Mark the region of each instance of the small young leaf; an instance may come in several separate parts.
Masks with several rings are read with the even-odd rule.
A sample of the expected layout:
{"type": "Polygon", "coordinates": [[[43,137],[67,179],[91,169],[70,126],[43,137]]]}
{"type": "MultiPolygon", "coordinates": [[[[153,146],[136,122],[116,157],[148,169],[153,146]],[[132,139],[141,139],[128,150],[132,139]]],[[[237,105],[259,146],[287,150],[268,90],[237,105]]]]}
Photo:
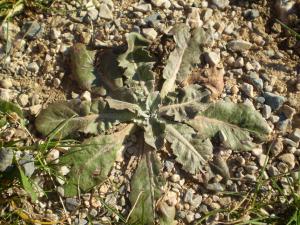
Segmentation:
{"type": "Polygon", "coordinates": [[[92,87],[95,85],[96,81],[96,77],[94,69],[94,63],[96,52],[87,50],[85,45],[80,43],[76,43],[70,50],[70,53],[72,74],[74,78],[82,89],[91,91],[92,87]]]}
{"type": "Polygon", "coordinates": [[[168,124],[166,127],[166,138],[169,143],[171,143],[171,147],[173,151],[173,153],[177,156],[176,160],[180,163],[187,172],[194,174],[201,171],[206,165],[208,161],[212,156],[212,152],[213,148],[212,144],[209,139],[201,139],[193,129],[187,125],[178,123],[179,124],[168,124]]]}
{"type": "Polygon", "coordinates": [[[243,104],[236,104],[228,102],[220,102],[209,105],[207,109],[199,113],[195,118],[191,120],[187,120],[186,123],[193,127],[204,139],[213,137],[217,134],[221,135],[221,138],[225,146],[234,150],[250,150],[254,145],[250,136],[251,134],[258,138],[262,140],[266,139],[271,130],[268,124],[265,120],[260,113],[254,110],[250,107],[243,104]]]}
{"type": "Polygon", "coordinates": [[[33,188],[33,187],[30,180],[29,179],[25,174],[20,166],[18,166],[19,171],[20,175],[20,179],[23,187],[26,192],[30,195],[32,201],[35,202],[37,199],[37,195],[33,188]]]}
{"type": "Polygon", "coordinates": [[[163,186],[164,182],[159,174],[160,167],[161,167],[159,162],[155,156],[153,152],[146,151],[148,152],[144,152],[142,157],[135,172],[131,181],[131,190],[129,198],[132,206],[134,206],[133,210],[131,214],[129,222],[137,224],[150,225],[154,224],[156,218],[157,218],[156,214],[155,205],[161,194],[160,188],[163,186]]]}
{"type": "Polygon", "coordinates": [[[60,162],[71,167],[71,172],[67,175],[68,179],[65,185],[65,196],[73,196],[77,194],[78,188],[82,191],[86,192],[106,179],[108,174],[116,159],[117,153],[122,147],[123,142],[133,129],[132,123],[122,130],[118,132],[111,135],[105,135],[93,137],[84,141],[81,146],[72,148],[67,154],[61,157],[60,162]]]}

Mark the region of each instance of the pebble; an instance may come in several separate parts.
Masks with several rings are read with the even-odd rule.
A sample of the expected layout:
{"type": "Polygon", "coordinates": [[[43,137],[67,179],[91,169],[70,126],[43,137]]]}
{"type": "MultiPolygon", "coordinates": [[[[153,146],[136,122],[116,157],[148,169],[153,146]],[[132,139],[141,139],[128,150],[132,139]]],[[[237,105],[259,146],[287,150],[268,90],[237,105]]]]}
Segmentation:
{"type": "Polygon", "coordinates": [[[29,98],[27,94],[20,94],[18,97],[18,103],[21,105],[19,106],[25,107],[29,102],[29,98]]]}
{"type": "Polygon", "coordinates": [[[31,154],[27,154],[27,152],[21,159],[19,162],[19,163],[22,167],[24,170],[24,172],[27,177],[31,177],[31,176],[34,172],[35,171],[34,158],[31,154]]]}
{"type": "Polygon", "coordinates": [[[244,66],[244,58],[243,57],[239,57],[235,60],[234,65],[236,68],[240,68],[244,66]]]}
{"type": "Polygon", "coordinates": [[[252,46],[252,44],[250,42],[242,40],[232,40],[234,41],[230,41],[227,45],[228,49],[229,49],[234,52],[243,52],[249,50],[252,46]]]}
{"type": "Polygon", "coordinates": [[[283,161],[285,163],[289,166],[290,169],[293,169],[295,166],[295,156],[291,153],[287,153],[282,155],[279,157],[279,160],[283,161]]]}
{"type": "Polygon", "coordinates": [[[188,20],[187,18],[188,23],[192,29],[195,28],[201,27],[203,26],[203,22],[200,18],[200,15],[199,8],[192,7],[192,9],[190,13],[188,15],[188,20]]]}
{"type": "Polygon", "coordinates": [[[200,195],[196,195],[194,199],[193,199],[191,203],[190,203],[193,208],[198,208],[202,201],[202,196],[200,195]]]}
{"type": "Polygon", "coordinates": [[[270,177],[275,176],[279,175],[280,172],[279,171],[276,167],[271,165],[268,169],[268,172],[269,176],[272,176],[270,177]]]}
{"type": "Polygon", "coordinates": [[[171,2],[168,0],[151,0],[151,2],[153,5],[157,7],[161,7],[167,9],[171,7],[171,2]]]}
{"type": "Polygon", "coordinates": [[[253,155],[258,157],[259,156],[263,153],[263,152],[262,148],[253,148],[255,149],[251,149],[253,150],[251,151],[253,155]]]}
{"type": "Polygon", "coordinates": [[[107,4],[102,3],[99,7],[99,17],[105,19],[109,20],[113,19],[113,15],[111,11],[107,5],[107,4]]]}
{"type": "Polygon", "coordinates": [[[220,9],[225,9],[228,5],[229,7],[229,0],[211,0],[211,3],[216,6],[220,9]]]}
{"type": "Polygon", "coordinates": [[[291,120],[287,119],[285,120],[280,120],[277,124],[277,129],[278,129],[284,133],[285,133],[291,124],[291,120]]]}
{"type": "Polygon", "coordinates": [[[70,171],[70,169],[66,166],[61,166],[59,170],[58,169],[59,174],[63,176],[67,175],[70,171]]]}
{"type": "Polygon", "coordinates": [[[273,124],[278,122],[280,118],[278,117],[280,116],[275,115],[271,115],[270,118],[270,120],[273,124]]]}
{"type": "Polygon", "coordinates": [[[283,146],[284,148],[282,138],[278,138],[275,142],[273,146],[269,146],[271,147],[270,152],[271,152],[273,156],[277,156],[278,155],[283,151],[283,146]]]}
{"type": "Polygon", "coordinates": [[[192,189],[188,189],[186,193],[185,192],[184,200],[185,202],[190,203],[192,202],[194,196],[194,192],[196,192],[192,189]]]}
{"type": "Polygon", "coordinates": [[[293,108],[287,105],[283,105],[281,109],[281,110],[284,114],[287,119],[292,119],[296,112],[297,111],[293,108]]]}
{"type": "Polygon", "coordinates": [[[28,64],[27,68],[30,72],[35,73],[37,73],[39,70],[40,69],[39,66],[36,62],[31,62],[33,63],[28,64]]]}
{"type": "Polygon", "coordinates": [[[296,128],[290,135],[290,137],[293,141],[298,142],[300,141],[300,129],[298,128],[296,128]]]}
{"type": "Polygon", "coordinates": [[[262,154],[258,156],[258,162],[261,167],[263,167],[266,161],[268,161],[269,157],[267,155],[263,154],[262,154]]]}
{"type": "Polygon", "coordinates": [[[208,52],[205,54],[205,58],[206,62],[212,66],[216,66],[220,61],[220,54],[215,52],[208,52]]]}
{"type": "Polygon", "coordinates": [[[224,190],[223,186],[219,183],[210,183],[212,184],[207,184],[206,187],[208,190],[216,192],[220,192],[224,191],[224,190]]]}
{"type": "Polygon", "coordinates": [[[241,87],[241,89],[246,95],[247,96],[251,98],[254,97],[254,89],[252,85],[247,83],[243,83],[241,87]]]}
{"type": "Polygon", "coordinates": [[[277,95],[269,92],[265,92],[264,95],[265,100],[265,104],[269,105],[272,109],[273,110],[277,110],[282,106],[285,101],[285,98],[282,96],[277,95]]]}
{"type": "Polygon", "coordinates": [[[89,222],[87,220],[83,219],[81,219],[75,218],[74,223],[76,225],[85,225],[89,222]]]}
{"type": "Polygon", "coordinates": [[[262,110],[262,114],[265,119],[269,119],[271,115],[272,111],[271,107],[268,105],[263,105],[262,110]]]}
{"type": "Polygon", "coordinates": [[[134,10],[145,13],[150,12],[152,11],[152,7],[151,4],[139,4],[135,6],[133,6],[133,8],[134,10]]]}
{"type": "Polygon", "coordinates": [[[59,159],[60,152],[56,149],[52,149],[47,155],[46,157],[46,161],[49,163],[53,164],[57,164],[59,162],[58,158],[59,159]]]}
{"type": "Polygon", "coordinates": [[[206,22],[211,18],[213,14],[213,10],[210,8],[208,8],[204,10],[202,14],[202,19],[205,23],[206,22]]]}
{"type": "Polygon", "coordinates": [[[50,35],[51,39],[56,40],[60,37],[61,33],[61,31],[55,28],[52,28],[50,32],[50,35]]]}
{"type": "Polygon", "coordinates": [[[188,223],[190,223],[194,221],[195,213],[191,212],[190,212],[186,215],[186,219],[188,223]]]}
{"type": "Polygon", "coordinates": [[[91,93],[88,91],[84,91],[81,96],[81,99],[85,101],[91,101],[92,97],[91,99],[91,93]]]}
{"type": "Polygon", "coordinates": [[[233,33],[235,27],[234,23],[231,22],[225,27],[224,32],[224,33],[229,35],[233,33]]]}
{"type": "Polygon", "coordinates": [[[96,217],[98,213],[96,209],[92,208],[89,213],[90,216],[95,217],[96,217]]]}
{"type": "Polygon", "coordinates": [[[254,9],[248,9],[244,11],[244,17],[248,20],[253,20],[258,17],[260,16],[260,14],[258,10],[254,9]]]}
{"type": "Polygon", "coordinates": [[[57,78],[54,78],[52,81],[54,87],[57,88],[60,86],[61,82],[61,80],[57,78]]]}
{"type": "Polygon", "coordinates": [[[2,80],[1,80],[0,84],[2,88],[7,89],[11,88],[12,87],[12,83],[10,79],[4,79],[2,80]]]}
{"type": "Polygon", "coordinates": [[[9,89],[5,89],[1,88],[0,91],[0,99],[7,101],[10,101],[11,97],[12,99],[11,92],[9,89]]]}
{"type": "Polygon", "coordinates": [[[98,11],[97,9],[92,9],[88,11],[87,15],[92,21],[96,21],[98,17],[99,12],[98,11]]]}
{"type": "Polygon", "coordinates": [[[283,140],[283,144],[284,144],[291,147],[298,147],[298,143],[297,143],[292,140],[288,138],[284,138],[283,140]]]}
{"type": "Polygon", "coordinates": [[[65,202],[66,208],[68,211],[74,211],[80,206],[81,202],[78,200],[74,198],[66,198],[65,202]]]}
{"type": "Polygon", "coordinates": [[[144,33],[145,37],[151,40],[155,40],[158,34],[155,30],[154,28],[144,28],[143,31],[143,35],[144,33]]]}
{"type": "Polygon", "coordinates": [[[32,22],[27,22],[23,25],[22,30],[25,35],[26,38],[30,39],[34,39],[38,37],[43,31],[43,29],[41,25],[36,21],[30,21],[32,22]]]}
{"type": "Polygon", "coordinates": [[[174,163],[168,160],[166,160],[164,164],[165,167],[168,172],[171,172],[172,171],[174,167],[174,163]]]}
{"type": "Polygon", "coordinates": [[[30,114],[34,116],[35,116],[40,112],[42,108],[42,104],[39,104],[29,107],[30,114]]]}
{"type": "Polygon", "coordinates": [[[175,183],[179,182],[180,180],[180,176],[177,174],[173,174],[171,177],[171,181],[175,183]]]}
{"type": "Polygon", "coordinates": [[[248,73],[246,77],[249,82],[258,90],[262,90],[263,89],[263,85],[264,85],[263,81],[256,72],[251,71],[251,72],[248,73]]]}
{"type": "Polygon", "coordinates": [[[168,191],[166,195],[166,202],[169,204],[167,205],[174,206],[178,203],[177,197],[177,193],[172,191],[168,191]]]}

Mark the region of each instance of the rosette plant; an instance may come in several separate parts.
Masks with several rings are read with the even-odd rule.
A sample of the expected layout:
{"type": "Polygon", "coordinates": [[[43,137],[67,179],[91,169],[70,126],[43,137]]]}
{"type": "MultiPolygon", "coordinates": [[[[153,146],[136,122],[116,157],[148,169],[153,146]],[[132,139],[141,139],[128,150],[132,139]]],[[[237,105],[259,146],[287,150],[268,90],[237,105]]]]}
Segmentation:
{"type": "Polygon", "coordinates": [[[131,189],[129,199],[133,207],[129,217],[129,222],[135,224],[171,224],[175,216],[175,207],[164,201],[164,189],[165,181],[161,174],[161,160],[158,156],[161,149],[167,149],[173,154],[183,170],[192,175],[204,173],[210,169],[214,150],[214,144],[222,145],[226,148],[234,150],[249,150],[254,147],[253,138],[260,140],[265,140],[270,132],[268,124],[257,111],[246,105],[222,101],[212,102],[210,99],[211,91],[196,83],[187,82],[192,72],[201,62],[201,57],[203,46],[209,39],[202,28],[191,30],[186,24],[178,24],[171,30],[170,35],[173,39],[175,44],[174,48],[166,58],[165,68],[156,74],[153,69],[157,61],[149,52],[150,42],[138,33],[130,33],[127,37],[127,50],[122,52],[118,49],[113,48],[96,51],[91,51],[81,44],[76,44],[71,50],[71,57],[72,75],[82,89],[90,91],[95,97],[91,101],[76,99],[64,102],[52,103],[40,113],[36,120],[36,129],[45,136],[56,130],[55,138],[64,138],[80,133],[91,136],[79,147],[74,147],[61,157],[60,162],[69,166],[70,172],[67,176],[67,180],[64,186],[65,196],[75,196],[78,190],[86,193],[106,179],[127,137],[136,132],[138,139],[138,163],[131,179],[131,189]]]}

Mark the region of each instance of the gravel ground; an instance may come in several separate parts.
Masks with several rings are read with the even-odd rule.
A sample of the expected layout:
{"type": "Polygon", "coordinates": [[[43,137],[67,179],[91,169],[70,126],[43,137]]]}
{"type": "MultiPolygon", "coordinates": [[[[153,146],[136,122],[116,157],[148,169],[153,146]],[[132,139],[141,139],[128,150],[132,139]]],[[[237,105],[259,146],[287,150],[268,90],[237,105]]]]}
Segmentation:
{"type": "MultiPolygon", "coordinates": [[[[275,18],[299,31],[300,27],[300,1],[245,1],[213,0],[209,1],[193,0],[157,0],[145,1],[121,0],[117,1],[107,0],[91,1],[83,0],[82,3],[57,1],[51,6],[59,11],[26,13],[18,16],[12,22],[3,24],[0,33],[0,59],[0,98],[18,103],[25,111],[29,121],[33,121],[42,108],[55,101],[81,97],[87,95],[76,86],[72,80],[68,63],[68,49],[75,43],[80,42],[91,46],[96,49],[124,45],[126,34],[132,31],[139,32],[152,42],[156,49],[163,49],[162,39],[175,24],[184,22],[193,27],[203,27],[212,37],[210,43],[205,47],[203,71],[209,71],[209,66],[217,66],[224,69],[224,88],[219,98],[229,101],[248,104],[260,111],[273,130],[271,141],[260,144],[250,152],[233,152],[229,149],[219,149],[215,157],[223,165],[222,176],[217,176],[208,184],[195,177],[185,174],[180,167],[168,153],[160,155],[164,164],[163,175],[168,180],[166,197],[169,204],[177,206],[176,224],[194,224],[202,218],[203,222],[198,224],[223,224],[236,219],[236,215],[222,211],[230,209],[239,214],[240,222],[255,219],[257,215],[271,218],[286,212],[289,199],[281,199],[282,195],[272,184],[272,178],[276,179],[283,193],[288,194],[294,191],[288,181],[297,180],[300,157],[300,63],[300,41],[288,34],[286,30],[275,18]],[[249,197],[257,194],[258,200],[264,203],[255,215],[247,205],[239,204],[249,197]],[[205,218],[210,211],[212,216],[205,218]],[[261,184],[256,192],[257,184],[261,184]]],[[[40,190],[38,202],[31,203],[25,198],[19,204],[36,219],[47,219],[51,221],[65,220],[67,214],[71,224],[124,224],[119,215],[127,216],[130,211],[128,196],[130,189],[130,179],[136,165],[136,158],[133,154],[137,137],[132,136],[128,142],[123,156],[115,164],[107,181],[89,193],[73,198],[65,198],[61,187],[64,179],[54,178],[55,188],[60,198],[56,194],[47,196],[40,190]],[[118,213],[109,209],[106,205],[111,205],[118,213]]],[[[40,172],[32,161],[32,151],[19,152],[19,157],[23,159],[25,175],[31,176],[35,183],[47,191],[49,181],[45,172],[40,172]]],[[[2,133],[2,138],[8,141],[20,139],[29,144],[40,139],[31,122],[27,126],[31,136],[26,130],[16,127],[6,128],[2,133]]],[[[47,155],[47,161],[59,160],[59,156],[63,150],[53,148],[47,155]]],[[[16,193],[20,196],[25,196],[22,190],[11,187],[1,196],[6,198],[16,193]]],[[[62,176],[68,174],[68,168],[62,166],[59,171],[62,176]]],[[[0,214],[12,209],[2,208],[0,214]]]]}

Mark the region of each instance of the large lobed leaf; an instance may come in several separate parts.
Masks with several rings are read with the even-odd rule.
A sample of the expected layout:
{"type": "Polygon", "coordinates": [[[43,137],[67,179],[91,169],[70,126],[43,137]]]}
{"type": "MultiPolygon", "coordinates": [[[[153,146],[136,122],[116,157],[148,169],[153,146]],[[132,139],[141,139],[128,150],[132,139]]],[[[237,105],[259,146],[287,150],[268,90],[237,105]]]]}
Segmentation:
{"type": "Polygon", "coordinates": [[[47,108],[40,113],[35,122],[36,127],[39,132],[46,136],[53,132],[56,132],[55,138],[63,138],[68,136],[76,132],[79,132],[95,134],[99,133],[111,127],[111,125],[132,120],[135,116],[135,114],[127,110],[118,111],[113,109],[109,109],[106,105],[108,104],[104,100],[100,99],[96,99],[92,102],[86,101],[82,101],[78,99],[74,99],[66,102],[62,102],[50,104],[47,108]]]}
{"type": "Polygon", "coordinates": [[[68,166],[71,168],[70,172],[67,176],[67,182],[64,187],[65,192],[65,196],[73,196],[77,194],[78,189],[81,191],[86,192],[106,179],[108,174],[116,159],[117,154],[122,148],[123,143],[126,137],[131,133],[134,126],[132,123],[122,130],[111,135],[105,135],[93,137],[84,141],[80,146],[72,148],[69,152],[60,159],[60,163],[68,166]]]}
{"type": "Polygon", "coordinates": [[[183,169],[190,173],[194,174],[201,171],[206,166],[208,161],[212,156],[213,147],[209,139],[203,139],[197,135],[197,132],[192,128],[184,124],[179,123],[177,124],[168,124],[166,127],[166,138],[169,143],[171,143],[171,148],[176,156],[176,160],[182,165],[183,169]]]}
{"type": "Polygon", "coordinates": [[[234,150],[251,150],[254,145],[251,138],[250,134],[254,135],[255,137],[263,140],[266,139],[271,130],[268,124],[265,120],[260,113],[248,106],[243,104],[238,104],[227,102],[218,102],[208,106],[207,109],[199,113],[194,119],[188,120],[185,122],[196,130],[200,134],[203,139],[213,137],[218,134],[220,135],[222,141],[225,146],[234,150]]]}
{"type": "Polygon", "coordinates": [[[143,153],[142,157],[139,162],[138,166],[132,178],[131,183],[131,190],[129,198],[132,206],[134,207],[132,213],[131,213],[129,222],[132,224],[137,224],[150,225],[154,224],[156,218],[158,218],[155,207],[156,202],[160,197],[162,193],[160,189],[164,184],[165,181],[163,179],[159,174],[160,164],[154,153],[154,152],[147,151],[143,153]]]}
{"type": "Polygon", "coordinates": [[[179,88],[177,92],[173,92],[168,95],[164,100],[164,105],[159,108],[159,114],[162,116],[172,117],[176,121],[180,122],[184,120],[189,118],[193,118],[199,111],[203,106],[203,102],[207,100],[210,94],[210,92],[199,85],[195,84],[194,85],[190,85],[183,88],[179,88]]]}
{"type": "Polygon", "coordinates": [[[174,39],[176,43],[176,47],[170,54],[165,67],[163,71],[163,77],[165,81],[161,90],[161,94],[164,98],[167,94],[175,89],[175,82],[177,81],[181,83],[187,79],[191,72],[194,66],[200,63],[200,56],[202,52],[201,47],[206,41],[207,38],[203,29],[201,28],[197,28],[192,31],[192,34],[190,34],[190,28],[185,24],[179,24],[174,27],[170,33],[174,35],[174,39]]]}

